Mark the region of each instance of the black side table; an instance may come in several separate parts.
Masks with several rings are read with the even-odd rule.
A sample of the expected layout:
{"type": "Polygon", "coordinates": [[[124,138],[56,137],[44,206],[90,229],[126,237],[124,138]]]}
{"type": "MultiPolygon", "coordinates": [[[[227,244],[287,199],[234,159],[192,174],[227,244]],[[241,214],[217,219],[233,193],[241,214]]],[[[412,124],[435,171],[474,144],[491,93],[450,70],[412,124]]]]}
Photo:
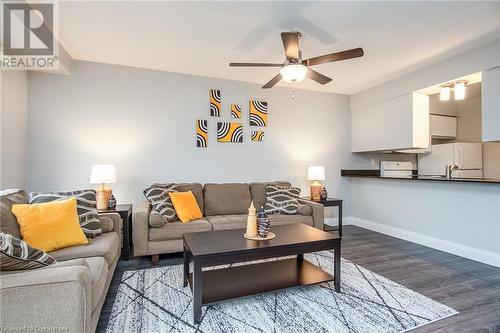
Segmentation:
{"type": "Polygon", "coordinates": [[[122,236],[122,259],[129,260],[132,235],[131,236],[132,230],[131,228],[132,224],[132,212],[133,204],[119,204],[114,208],[116,209],[99,210],[98,213],[118,213],[122,219],[123,223],[122,236]]]}
{"type": "Polygon", "coordinates": [[[318,201],[314,201],[309,197],[304,197],[300,199],[312,201],[321,204],[325,207],[338,207],[338,227],[331,227],[327,225],[324,225],[323,228],[324,231],[338,231],[339,236],[342,237],[342,212],[343,200],[334,198],[328,198],[324,200],[318,201]]]}

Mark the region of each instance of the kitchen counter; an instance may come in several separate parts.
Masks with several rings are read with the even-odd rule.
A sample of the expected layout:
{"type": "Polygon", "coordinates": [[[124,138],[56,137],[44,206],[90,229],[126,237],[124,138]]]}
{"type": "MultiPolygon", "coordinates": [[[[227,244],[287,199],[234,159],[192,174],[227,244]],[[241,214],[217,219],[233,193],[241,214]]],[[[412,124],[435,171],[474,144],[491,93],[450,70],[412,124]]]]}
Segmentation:
{"type": "Polygon", "coordinates": [[[482,178],[452,178],[450,181],[443,176],[420,176],[415,174],[410,177],[393,178],[391,177],[380,177],[380,170],[341,170],[341,176],[346,177],[357,177],[368,178],[387,179],[392,180],[415,181],[435,181],[451,183],[475,183],[496,184],[500,184],[500,179],[482,178]]]}

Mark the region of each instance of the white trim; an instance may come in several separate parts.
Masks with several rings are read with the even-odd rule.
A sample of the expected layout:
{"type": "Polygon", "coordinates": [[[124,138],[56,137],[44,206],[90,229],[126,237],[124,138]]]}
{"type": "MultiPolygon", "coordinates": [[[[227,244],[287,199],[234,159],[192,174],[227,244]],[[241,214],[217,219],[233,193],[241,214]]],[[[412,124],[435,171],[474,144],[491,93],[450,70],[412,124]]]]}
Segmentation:
{"type": "Polygon", "coordinates": [[[494,266],[500,267],[500,253],[493,252],[476,248],[466,245],[457,243],[414,232],[376,222],[356,217],[345,217],[343,221],[345,225],[352,224],[367,229],[412,242],[439,250],[460,256],[494,266]]]}
{"type": "MultiPolygon", "coordinates": [[[[325,217],[324,220],[324,224],[328,225],[329,226],[334,226],[334,227],[338,226],[338,218],[336,217],[325,217]]],[[[342,223],[343,226],[352,224],[352,221],[348,218],[350,217],[344,217],[342,223]]]]}

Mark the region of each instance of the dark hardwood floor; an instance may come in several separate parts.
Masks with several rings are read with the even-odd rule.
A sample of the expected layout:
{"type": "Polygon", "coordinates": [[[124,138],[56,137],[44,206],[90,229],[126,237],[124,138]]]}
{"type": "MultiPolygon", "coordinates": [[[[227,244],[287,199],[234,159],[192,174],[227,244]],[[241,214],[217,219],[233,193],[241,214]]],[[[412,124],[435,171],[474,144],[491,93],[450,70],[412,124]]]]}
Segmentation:
{"type": "MultiPolygon", "coordinates": [[[[346,226],[343,231],[342,252],[343,257],[379,274],[453,308],[460,312],[459,314],[413,330],[412,332],[424,333],[433,332],[440,333],[473,332],[500,332],[500,269],[450,254],[354,226],[346,226]]],[[[103,307],[97,331],[104,332],[112,307],[121,276],[124,271],[147,268],[151,267],[150,257],[145,258],[135,258],[128,261],[120,261],[117,268],[105,303],[103,307]]],[[[161,255],[159,266],[163,266],[182,263],[181,255],[161,255]]]]}

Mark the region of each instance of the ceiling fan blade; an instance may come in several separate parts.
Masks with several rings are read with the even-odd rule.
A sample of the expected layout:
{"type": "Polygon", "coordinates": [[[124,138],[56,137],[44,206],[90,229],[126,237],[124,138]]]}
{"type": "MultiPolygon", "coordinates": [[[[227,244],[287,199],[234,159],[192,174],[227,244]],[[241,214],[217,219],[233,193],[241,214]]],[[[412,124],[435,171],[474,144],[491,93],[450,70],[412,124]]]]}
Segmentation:
{"type": "Polygon", "coordinates": [[[289,61],[297,61],[299,57],[299,34],[296,32],[282,32],[281,35],[285,51],[286,57],[289,61]]]}
{"type": "Polygon", "coordinates": [[[271,88],[282,79],[282,75],[279,73],[268,82],[264,85],[263,84],[262,89],[267,89],[271,88]]]}
{"type": "Polygon", "coordinates": [[[311,79],[323,85],[332,81],[332,79],[324,75],[309,68],[307,74],[305,75],[311,79]]]}
{"type": "Polygon", "coordinates": [[[345,60],[353,58],[361,57],[365,54],[362,48],[356,48],[354,49],[348,50],[325,55],[311,58],[304,60],[303,63],[304,65],[309,66],[338,61],[345,60]]]}
{"type": "Polygon", "coordinates": [[[264,63],[230,63],[229,66],[234,67],[280,67],[284,66],[282,64],[264,63]]]}

